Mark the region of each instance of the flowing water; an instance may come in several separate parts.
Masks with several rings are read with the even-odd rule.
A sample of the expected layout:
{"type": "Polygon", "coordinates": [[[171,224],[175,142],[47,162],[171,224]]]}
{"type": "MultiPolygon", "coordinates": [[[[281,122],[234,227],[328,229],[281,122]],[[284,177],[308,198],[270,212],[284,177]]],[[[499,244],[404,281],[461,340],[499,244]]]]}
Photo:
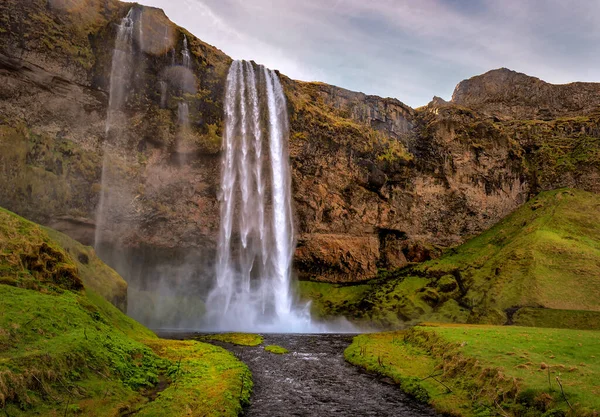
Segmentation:
{"type": "MultiPolygon", "coordinates": [[[[183,98],[178,104],[178,120],[180,125],[183,129],[187,129],[189,125],[189,106],[188,102],[183,98]]],[[[187,70],[191,70],[191,57],[190,52],[188,46],[188,42],[187,37],[185,34],[184,37],[182,51],[182,66],[187,70]]]]}
{"type": "Polygon", "coordinates": [[[228,73],[225,106],[225,129],[223,142],[220,205],[221,222],[216,263],[216,283],[207,300],[207,327],[218,330],[271,331],[309,331],[312,327],[307,309],[293,306],[291,290],[292,258],[295,245],[291,201],[291,185],[287,147],[289,129],[286,102],[279,78],[275,72],[245,61],[234,61],[228,73]]]}
{"type": "Polygon", "coordinates": [[[119,128],[127,124],[122,110],[126,100],[133,70],[133,49],[134,9],[132,8],[122,20],[118,28],[113,52],[110,82],[109,103],[105,131],[106,136],[103,146],[103,163],[101,181],[102,189],[96,215],[95,248],[98,249],[105,231],[108,215],[115,194],[110,188],[112,183],[109,150],[111,146],[111,137],[119,137],[119,128]]]}
{"type": "MultiPolygon", "coordinates": [[[[432,417],[439,416],[430,407],[419,404],[404,394],[391,380],[367,373],[345,361],[343,355],[344,349],[352,342],[352,335],[324,334],[266,334],[264,338],[264,345],[274,344],[288,349],[289,353],[281,355],[269,353],[261,346],[254,347],[236,346],[226,343],[212,342],[231,351],[251,369],[254,386],[251,403],[244,415],[248,417],[259,416],[285,417],[290,416],[363,416],[432,417]]],[[[172,334],[164,336],[175,338],[186,338],[191,335],[172,334]]]]}

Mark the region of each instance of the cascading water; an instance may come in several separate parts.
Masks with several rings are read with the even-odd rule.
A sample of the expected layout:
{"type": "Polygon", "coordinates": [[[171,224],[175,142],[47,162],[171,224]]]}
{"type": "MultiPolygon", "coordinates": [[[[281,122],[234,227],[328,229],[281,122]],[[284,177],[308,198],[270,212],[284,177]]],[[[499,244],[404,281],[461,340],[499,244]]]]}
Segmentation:
{"type": "MultiPolygon", "coordinates": [[[[186,100],[184,99],[178,103],[178,119],[179,123],[183,128],[187,128],[189,124],[189,106],[186,100]]],[[[188,44],[187,36],[185,34],[184,36],[182,52],[182,65],[186,70],[191,70],[191,56],[189,51],[188,44]]]]}
{"type": "Polygon", "coordinates": [[[133,58],[133,41],[134,21],[132,8],[122,20],[118,29],[113,52],[110,82],[109,102],[106,125],[106,136],[103,146],[103,162],[101,182],[102,188],[100,199],[96,214],[95,245],[97,251],[102,240],[102,234],[105,232],[108,214],[111,204],[112,195],[110,189],[110,158],[108,154],[110,143],[111,130],[117,130],[126,123],[122,118],[121,111],[126,99],[129,85],[131,81],[133,58]]]}
{"type": "Polygon", "coordinates": [[[276,73],[261,66],[257,72],[250,62],[236,61],[231,66],[227,79],[220,201],[221,205],[221,219],[216,270],[216,283],[207,300],[207,326],[214,330],[301,332],[314,330],[307,308],[293,308],[291,288],[292,260],[295,245],[291,201],[291,184],[287,152],[288,124],[286,101],[280,81],[276,73]],[[262,148],[268,142],[268,155],[262,148]]]}

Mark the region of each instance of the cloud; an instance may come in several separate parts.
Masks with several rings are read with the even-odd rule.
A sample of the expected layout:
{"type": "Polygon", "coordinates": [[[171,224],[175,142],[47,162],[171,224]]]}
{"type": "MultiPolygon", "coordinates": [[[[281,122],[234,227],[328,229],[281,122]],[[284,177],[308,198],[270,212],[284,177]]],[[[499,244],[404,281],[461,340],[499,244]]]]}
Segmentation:
{"type": "Polygon", "coordinates": [[[596,24],[600,11],[600,3],[581,0],[567,2],[556,0],[481,0],[475,1],[443,0],[185,0],[176,4],[171,0],[141,0],[142,3],[163,8],[172,20],[237,59],[253,59],[297,79],[322,81],[371,94],[395,97],[413,106],[424,105],[436,94],[449,99],[456,84],[461,80],[494,68],[507,67],[557,83],[579,80],[600,80],[600,54],[596,53],[600,38],[600,25],[596,24]]]}

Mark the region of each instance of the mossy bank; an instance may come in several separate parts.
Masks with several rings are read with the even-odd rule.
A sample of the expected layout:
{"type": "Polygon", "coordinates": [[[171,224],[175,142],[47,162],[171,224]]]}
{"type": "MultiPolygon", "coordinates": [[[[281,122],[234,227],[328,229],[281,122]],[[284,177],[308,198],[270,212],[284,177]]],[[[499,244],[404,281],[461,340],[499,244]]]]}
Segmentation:
{"type": "Polygon", "coordinates": [[[124,285],[121,278],[97,259],[92,249],[75,244],[66,237],[37,225],[1,209],[0,214],[0,358],[0,405],[7,416],[44,416],[67,415],[104,416],[130,415],[151,416],[237,416],[248,401],[252,388],[252,380],[248,368],[223,349],[205,343],[161,340],[150,331],[125,315],[93,290],[94,286],[105,289],[110,299],[112,285],[124,285]]]}
{"type": "Polygon", "coordinates": [[[346,359],[352,363],[391,378],[405,391],[418,400],[431,404],[440,412],[455,416],[473,417],[494,416],[597,416],[600,409],[597,380],[600,370],[600,356],[596,350],[600,339],[600,332],[592,331],[514,327],[454,325],[433,325],[425,327],[421,326],[405,331],[357,336],[345,353],[346,359]]]}
{"type": "Polygon", "coordinates": [[[600,225],[600,196],[579,190],[561,189],[540,194],[487,231],[456,248],[446,250],[439,259],[391,271],[380,271],[380,280],[357,286],[332,286],[327,284],[301,283],[300,290],[305,298],[313,300],[313,312],[324,317],[341,314],[357,321],[371,322],[382,327],[412,324],[424,321],[501,324],[588,329],[598,329],[600,321],[600,225]]]}

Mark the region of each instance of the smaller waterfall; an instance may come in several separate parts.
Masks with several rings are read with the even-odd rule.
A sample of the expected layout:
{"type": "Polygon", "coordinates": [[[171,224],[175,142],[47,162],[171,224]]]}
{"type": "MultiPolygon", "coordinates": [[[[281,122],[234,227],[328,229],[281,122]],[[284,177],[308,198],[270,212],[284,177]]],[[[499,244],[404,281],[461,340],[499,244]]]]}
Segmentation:
{"type": "Polygon", "coordinates": [[[162,109],[166,108],[167,103],[168,85],[166,81],[162,80],[159,83],[161,94],[161,100],[160,105],[162,109]]]}
{"type": "Polygon", "coordinates": [[[190,69],[191,67],[191,55],[188,46],[188,40],[186,35],[184,34],[183,46],[182,51],[182,65],[186,68],[190,69]]]}
{"type": "Polygon", "coordinates": [[[109,102],[105,130],[106,136],[103,146],[103,161],[101,179],[101,188],[100,199],[96,213],[95,248],[98,249],[107,225],[108,213],[112,205],[112,196],[111,183],[112,183],[109,151],[111,144],[111,136],[118,136],[118,132],[126,127],[126,121],[121,112],[126,100],[133,70],[133,39],[134,21],[132,8],[122,20],[118,28],[113,53],[110,81],[109,102]]]}
{"type": "Polygon", "coordinates": [[[144,10],[143,8],[140,12],[138,24],[138,38],[139,36],[138,42],[140,49],[140,50],[145,51],[144,46],[145,48],[144,35],[144,26],[143,28],[144,22],[143,18],[144,16],[144,10]]]}
{"type": "MultiPolygon", "coordinates": [[[[185,130],[189,125],[189,106],[188,102],[184,99],[178,103],[178,119],[179,123],[185,130]]],[[[184,35],[183,45],[182,52],[182,65],[186,70],[191,70],[191,55],[188,46],[188,40],[186,35],[184,35]]],[[[185,95],[186,91],[185,86],[182,90],[185,95]]]]}
{"type": "Polygon", "coordinates": [[[115,117],[121,109],[125,101],[128,86],[131,78],[133,58],[133,31],[134,27],[133,12],[131,8],[126,17],[122,19],[118,29],[113,52],[110,82],[108,114],[106,129],[107,134],[116,122],[115,117]]]}
{"type": "Polygon", "coordinates": [[[207,300],[207,326],[215,330],[271,331],[315,331],[307,309],[294,309],[292,301],[292,259],[295,246],[291,200],[291,184],[287,148],[289,130],[286,101],[278,74],[261,66],[257,72],[250,62],[235,61],[229,71],[226,91],[220,202],[221,206],[221,224],[216,265],[216,283],[207,300]]]}

